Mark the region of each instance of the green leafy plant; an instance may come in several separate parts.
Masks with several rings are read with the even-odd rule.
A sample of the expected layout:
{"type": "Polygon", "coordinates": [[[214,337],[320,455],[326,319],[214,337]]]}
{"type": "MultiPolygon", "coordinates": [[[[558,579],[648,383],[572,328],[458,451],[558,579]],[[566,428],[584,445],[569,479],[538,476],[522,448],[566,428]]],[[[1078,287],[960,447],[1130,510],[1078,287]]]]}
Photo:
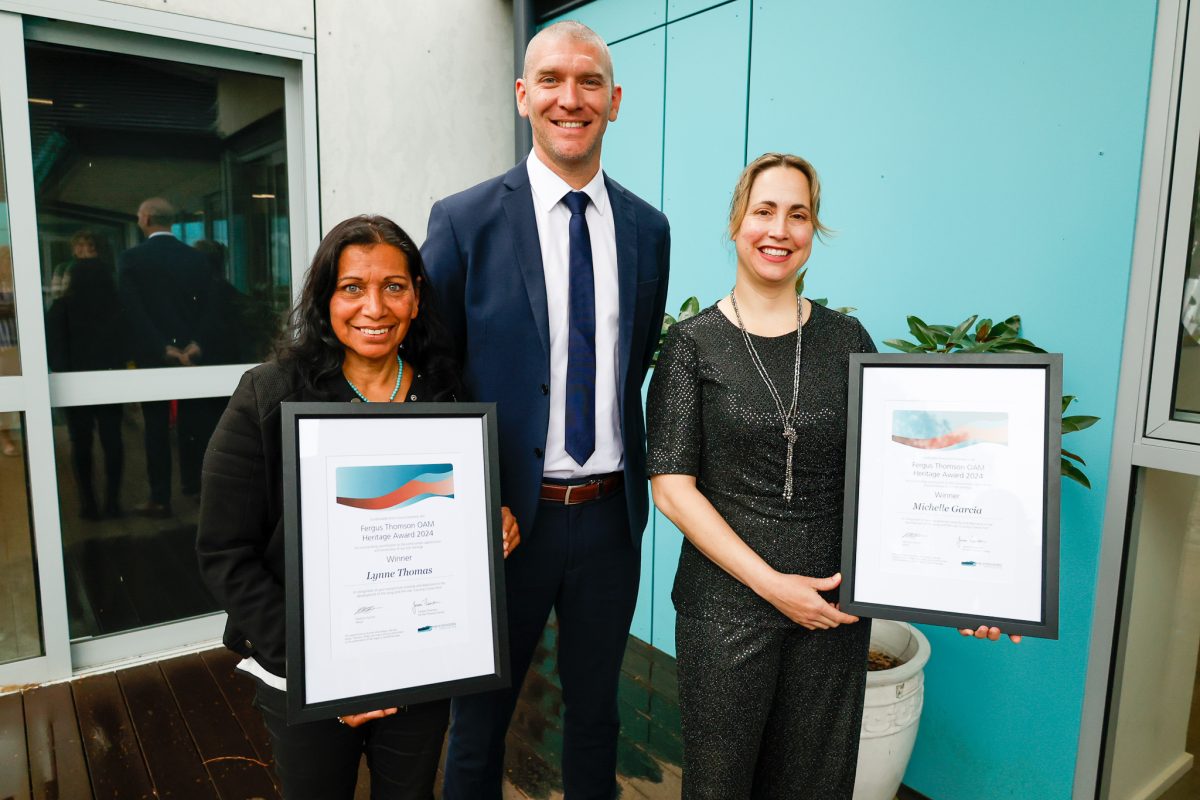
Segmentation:
{"type": "MultiPolygon", "coordinates": [[[[926,323],[917,316],[907,317],[909,329],[916,341],[901,339],[890,339],[883,341],[886,346],[907,353],[1011,353],[1015,352],[1042,353],[1047,352],[1021,336],[1021,318],[1016,314],[995,325],[990,319],[978,319],[978,315],[973,315],[955,326],[926,323]]],[[[1062,432],[1064,436],[1090,427],[1098,421],[1098,417],[1086,415],[1066,415],[1067,408],[1077,399],[1072,394],[1062,397],[1062,432]]],[[[1060,457],[1060,474],[1090,489],[1091,485],[1086,475],[1074,462],[1086,467],[1084,458],[1063,448],[1060,457]]]]}

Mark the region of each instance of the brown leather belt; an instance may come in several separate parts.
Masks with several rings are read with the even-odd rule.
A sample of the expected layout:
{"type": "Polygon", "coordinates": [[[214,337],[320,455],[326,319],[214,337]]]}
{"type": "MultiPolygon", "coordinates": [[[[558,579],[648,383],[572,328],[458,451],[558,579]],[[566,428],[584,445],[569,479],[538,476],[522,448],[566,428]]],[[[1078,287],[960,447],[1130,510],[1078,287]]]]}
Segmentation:
{"type": "Polygon", "coordinates": [[[575,484],[541,483],[540,500],[572,506],[588,502],[610,495],[623,487],[623,473],[613,473],[584,482],[575,484]]]}

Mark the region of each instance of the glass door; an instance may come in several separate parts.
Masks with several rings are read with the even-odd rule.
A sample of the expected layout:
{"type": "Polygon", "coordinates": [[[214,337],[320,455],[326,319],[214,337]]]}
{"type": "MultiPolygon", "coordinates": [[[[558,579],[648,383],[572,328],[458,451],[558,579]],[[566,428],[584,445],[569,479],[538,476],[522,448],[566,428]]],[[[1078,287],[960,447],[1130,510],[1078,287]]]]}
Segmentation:
{"type": "MultiPolygon", "coordinates": [[[[304,199],[292,193],[303,181],[300,62],[186,42],[4,14],[9,21],[0,89],[20,96],[3,131],[15,130],[24,150],[8,154],[9,173],[20,173],[22,224],[12,224],[16,302],[5,304],[5,275],[0,246],[0,373],[39,387],[43,401],[34,421],[28,391],[14,391],[8,404],[0,382],[0,449],[17,455],[0,457],[0,484],[6,539],[20,540],[8,497],[20,494],[22,453],[41,453],[42,467],[30,464],[26,490],[36,532],[44,520],[46,547],[11,547],[14,577],[25,563],[24,584],[1,582],[29,601],[28,585],[53,562],[56,625],[46,627],[47,640],[61,641],[71,670],[220,637],[224,616],[199,577],[194,548],[203,453],[232,390],[245,369],[267,357],[285,322],[293,288],[306,263],[304,199]]],[[[13,610],[13,640],[32,653],[30,621],[13,610]]],[[[5,659],[5,607],[0,604],[0,665],[5,659]]]]}

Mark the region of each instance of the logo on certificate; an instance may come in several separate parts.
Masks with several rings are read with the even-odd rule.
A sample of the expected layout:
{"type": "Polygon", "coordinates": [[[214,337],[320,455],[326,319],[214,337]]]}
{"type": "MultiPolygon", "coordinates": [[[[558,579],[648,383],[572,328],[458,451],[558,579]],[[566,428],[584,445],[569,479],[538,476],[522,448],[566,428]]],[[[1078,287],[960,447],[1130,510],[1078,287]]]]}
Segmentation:
{"type": "Polygon", "coordinates": [[[336,502],[340,505],[369,510],[395,509],[410,506],[434,497],[454,498],[454,478],[452,465],[447,463],[429,464],[337,467],[336,472],[336,502]]]}
{"type": "Polygon", "coordinates": [[[916,410],[893,410],[891,438],[893,442],[917,449],[930,450],[954,450],[982,443],[1008,445],[1008,414],[1004,412],[916,410]]]}

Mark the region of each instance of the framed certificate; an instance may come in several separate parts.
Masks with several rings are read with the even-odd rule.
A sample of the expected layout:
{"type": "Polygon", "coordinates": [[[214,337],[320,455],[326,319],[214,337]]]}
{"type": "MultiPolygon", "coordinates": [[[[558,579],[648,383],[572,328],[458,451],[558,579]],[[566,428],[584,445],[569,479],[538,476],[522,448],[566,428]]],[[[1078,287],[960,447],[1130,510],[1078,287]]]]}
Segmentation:
{"type": "Polygon", "coordinates": [[[918,355],[851,354],[850,361],[841,608],[852,614],[967,628],[993,624],[1008,633],[1057,639],[1061,422],[1061,354],[918,355]]]}
{"type": "Polygon", "coordinates": [[[457,403],[283,403],[282,408],[285,535],[288,723],[304,722],[509,686],[508,653],[494,404],[457,403]]]}

